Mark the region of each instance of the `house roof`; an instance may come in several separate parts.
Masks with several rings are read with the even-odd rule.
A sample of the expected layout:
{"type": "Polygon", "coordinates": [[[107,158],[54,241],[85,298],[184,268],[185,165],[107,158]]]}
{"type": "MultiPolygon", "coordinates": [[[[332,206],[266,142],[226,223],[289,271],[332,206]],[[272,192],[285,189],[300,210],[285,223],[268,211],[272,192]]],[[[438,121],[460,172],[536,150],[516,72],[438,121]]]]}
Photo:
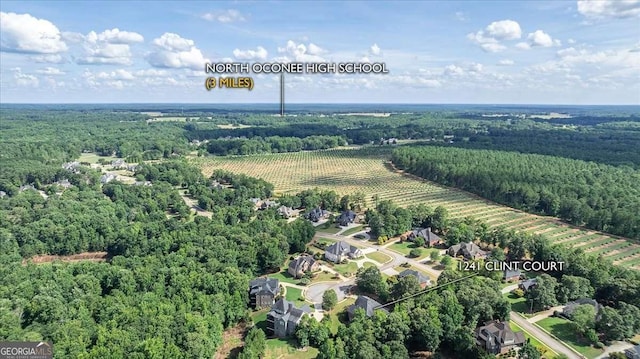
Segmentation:
{"type": "Polygon", "coordinates": [[[537,279],[535,278],[530,278],[532,279],[528,279],[521,282],[519,286],[523,288],[524,290],[528,290],[533,286],[537,284],[537,279]]]}
{"type": "Polygon", "coordinates": [[[437,242],[442,240],[439,236],[432,232],[430,228],[417,228],[412,231],[412,233],[414,236],[423,238],[430,243],[432,243],[437,242]]]}
{"type": "Polygon", "coordinates": [[[297,273],[298,269],[304,264],[308,262],[309,266],[314,265],[315,261],[312,256],[306,255],[302,255],[293,260],[289,263],[289,268],[293,268],[297,273]]]}
{"type": "Polygon", "coordinates": [[[625,354],[633,355],[638,356],[640,356],[640,345],[637,345],[633,347],[625,350],[625,354]]]}
{"type": "Polygon", "coordinates": [[[356,217],[356,213],[350,210],[342,212],[338,218],[339,221],[347,220],[349,221],[353,221],[356,217]]]}
{"type": "Polygon", "coordinates": [[[350,253],[355,253],[360,250],[357,247],[353,246],[348,243],[344,241],[340,241],[328,246],[324,251],[335,255],[344,255],[350,253]]]}
{"type": "Polygon", "coordinates": [[[503,278],[507,278],[518,277],[522,274],[520,270],[513,270],[507,269],[503,271],[503,278]]]}
{"type": "Polygon", "coordinates": [[[523,344],[525,341],[524,333],[520,332],[515,333],[510,327],[508,323],[497,321],[491,321],[484,324],[486,325],[476,328],[476,337],[492,344],[498,344],[496,343],[512,345],[523,344]]]}
{"type": "Polygon", "coordinates": [[[275,296],[279,293],[279,280],[272,278],[256,278],[250,282],[250,294],[269,293],[275,296]]]}
{"type": "Polygon", "coordinates": [[[407,269],[398,274],[398,278],[403,278],[407,276],[413,276],[417,278],[419,284],[428,283],[430,283],[430,278],[419,272],[415,270],[407,269]]]}
{"type": "Polygon", "coordinates": [[[305,305],[300,308],[296,307],[293,303],[281,298],[272,306],[270,312],[267,314],[273,317],[282,319],[288,322],[298,322],[303,315],[311,312],[310,306],[305,305]]]}
{"type": "Polygon", "coordinates": [[[458,244],[457,244],[450,247],[450,250],[453,250],[457,256],[458,255],[461,254],[466,257],[473,257],[476,255],[483,255],[487,253],[479,248],[475,243],[471,242],[463,242],[458,244]]]}
{"type": "MultiPolygon", "coordinates": [[[[367,316],[372,316],[375,308],[381,305],[380,303],[366,296],[360,296],[356,299],[355,303],[347,308],[347,311],[351,314],[355,313],[358,308],[363,308],[367,316]]],[[[387,311],[385,308],[379,308],[382,310],[387,311]]]]}
{"type": "Polygon", "coordinates": [[[601,306],[596,300],[588,298],[583,298],[567,303],[567,304],[561,313],[567,316],[571,316],[577,307],[581,305],[589,304],[593,306],[594,306],[595,310],[596,310],[596,314],[600,311],[601,307],[601,306]]]}

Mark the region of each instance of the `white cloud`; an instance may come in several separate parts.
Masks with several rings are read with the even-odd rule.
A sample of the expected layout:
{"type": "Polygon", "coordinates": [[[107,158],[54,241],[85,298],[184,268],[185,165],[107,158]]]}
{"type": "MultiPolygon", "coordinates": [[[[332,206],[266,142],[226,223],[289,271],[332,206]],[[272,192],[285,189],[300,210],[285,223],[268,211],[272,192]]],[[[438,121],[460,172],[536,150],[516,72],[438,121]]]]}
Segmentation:
{"type": "Polygon", "coordinates": [[[519,24],[512,20],[504,20],[500,21],[492,22],[484,30],[480,30],[475,33],[468,33],[467,38],[481,47],[484,51],[496,53],[504,50],[507,48],[499,41],[508,40],[512,40],[521,38],[522,32],[519,24]]]}
{"type": "Polygon", "coordinates": [[[455,18],[459,21],[466,21],[467,19],[467,18],[463,12],[459,11],[455,13],[455,18]]]}
{"type": "Polygon", "coordinates": [[[380,55],[381,51],[380,47],[375,43],[370,47],[370,50],[369,50],[372,55],[380,55]]]}
{"type": "Polygon", "coordinates": [[[452,64],[445,67],[444,72],[445,75],[454,76],[459,76],[464,74],[464,70],[460,67],[452,64]]]}
{"type": "Polygon", "coordinates": [[[127,44],[143,42],[144,40],[143,36],[137,33],[133,32],[121,31],[117,28],[115,28],[110,30],[106,30],[99,34],[92,31],[86,36],[86,40],[93,43],[98,42],[105,42],[113,44],[127,44]]]}
{"type": "Polygon", "coordinates": [[[514,65],[514,61],[510,59],[503,59],[498,62],[498,65],[503,66],[509,66],[514,65]]]}
{"type": "Polygon", "coordinates": [[[571,38],[567,40],[568,44],[574,44],[577,42],[573,39],[571,38]]]}
{"type": "Polygon", "coordinates": [[[54,24],[46,20],[36,18],[28,14],[21,14],[0,12],[0,32],[3,34],[0,38],[0,50],[10,52],[49,54],[54,54],[66,51],[67,47],[66,43],[62,40],[60,31],[54,24]]]}
{"type": "Polygon", "coordinates": [[[531,47],[528,43],[524,42],[520,42],[516,44],[515,47],[519,49],[526,50],[530,49],[531,47]]]}
{"type": "Polygon", "coordinates": [[[501,40],[511,40],[520,38],[522,32],[520,26],[516,21],[510,20],[504,20],[493,22],[487,26],[485,30],[488,35],[496,39],[501,40]]]}
{"type": "Polygon", "coordinates": [[[256,50],[245,50],[235,49],[233,52],[234,58],[242,60],[256,60],[265,61],[268,56],[268,52],[264,47],[258,46],[256,50]]]}
{"type": "Polygon", "coordinates": [[[57,68],[51,67],[45,67],[45,68],[37,70],[36,72],[40,74],[53,76],[54,75],[63,75],[66,73],[57,68]]]}
{"type": "Polygon", "coordinates": [[[480,45],[480,46],[484,51],[494,53],[500,52],[505,50],[506,46],[503,45],[498,43],[485,43],[480,45]]]}
{"type": "Polygon", "coordinates": [[[536,30],[535,32],[529,33],[528,37],[529,43],[531,47],[538,47],[536,46],[545,47],[560,46],[561,44],[559,40],[555,40],[548,34],[541,30],[536,30]]]}
{"type": "Polygon", "coordinates": [[[22,73],[22,71],[20,67],[10,69],[14,72],[14,79],[16,83],[18,86],[27,87],[38,87],[39,85],[39,81],[37,77],[32,75],[22,73]]]}
{"type": "Polygon", "coordinates": [[[39,63],[51,63],[58,64],[66,62],[66,61],[61,55],[57,54],[51,54],[47,55],[42,55],[32,56],[31,59],[36,62],[39,63]]]}
{"type": "Polygon", "coordinates": [[[577,9],[580,14],[590,18],[625,18],[640,17],[640,0],[579,0],[577,3],[577,9]]]}
{"type": "Polygon", "coordinates": [[[84,55],[75,61],[79,64],[84,64],[88,65],[97,64],[107,64],[128,65],[132,64],[132,55],[129,44],[143,42],[144,40],[143,36],[134,32],[122,31],[117,28],[106,30],[100,33],[93,31],[84,36],[73,33],[65,33],[64,37],[70,39],[70,41],[78,41],[81,37],[84,50],[84,55]]]}
{"type": "Polygon", "coordinates": [[[228,23],[244,21],[246,20],[244,16],[238,11],[233,9],[227,9],[229,10],[215,12],[211,13],[206,13],[201,16],[202,19],[209,21],[215,21],[223,23],[228,23]]]}
{"type": "Polygon", "coordinates": [[[147,60],[153,67],[168,68],[180,68],[203,69],[205,63],[209,61],[195,45],[193,40],[182,38],[178,34],[170,33],[165,33],[160,37],[153,40],[156,50],[147,55],[147,60]]]}
{"type": "Polygon", "coordinates": [[[371,63],[371,60],[366,56],[362,57],[359,61],[359,62],[366,63],[371,63]]]}
{"type": "Polygon", "coordinates": [[[312,43],[311,42],[307,48],[307,53],[311,55],[320,55],[327,52],[327,51],[319,46],[312,43]]]}
{"type": "Polygon", "coordinates": [[[292,60],[299,62],[323,62],[326,60],[320,56],[313,54],[309,52],[308,47],[301,43],[297,43],[291,40],[289,40],[286,45],[286,47],[278,47],[278,52],[285,55],[276,58],[275,60],[281,62],[288,62],[292,60]]]}

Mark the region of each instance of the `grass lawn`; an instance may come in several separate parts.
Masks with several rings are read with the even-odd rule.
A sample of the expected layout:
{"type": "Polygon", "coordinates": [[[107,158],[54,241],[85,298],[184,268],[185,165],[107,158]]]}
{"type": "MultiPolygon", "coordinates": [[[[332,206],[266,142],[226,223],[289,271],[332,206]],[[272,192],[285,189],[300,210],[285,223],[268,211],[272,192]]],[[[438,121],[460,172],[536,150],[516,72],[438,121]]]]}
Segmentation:
{"type": "Polygon", "coordinates": [[[347,236],[362,231],[364,227],[363,225],[361,225],[345,230],[341,235],[347,236]]]}
{"type": "Polygon", "coordinates": [[[384,264],[393,259],[389,256],[383,253],[379,252],[375,251],[377,252],[372,252],[365,255],[365,257],[366,257],[377,262],[381,264],[384,264]]]}
{"type": "Polygon", "coordinates": [[[94,153],[82,153],[78,159],[78,162],[86,162],[92,164],[97,164],[99,160],[99,159],[103,159],[109,162],[113,162],[112,161],[117,159],[117,157],[109,156],[100,156],[94,153]]]}
{"type": "MultiPolygon", "coordinates": [[[[542,354],[544,358],[552,358],[557,354],[549,348],[534,337],[530,335],[526,332],[524,332],[525,338],[529,339],[531,344],[535,347],[539,349],[542,354]]],[[[514,322],[509,322],[511,329],[515,332],[520,332],[524,330],[514,322]]]]}
{"type": "Polygon", "coordinates": [[[589,358],[594,358],[603,353],[603,350],[594,348],[584,339],[580,338],[574,330],[570,321],[562,318],[554,317],[549,317],[534,323],[541,327],[575,349],[582,354],[589,358]]]}
{"type": "MultiPolygon", "coordinates": [[[[397,242],[388,247],[390,249],[400,253],[408,257],[411,250],[417,247],[414,243],[407,241],[402,242],[404,243],[397,242]]],[[[436,250],[438,249],[432,249],[428,248],[420,247],[421,251],[421,255],[416,258],[411,259],[421,260],[428,257],[432,251],[436,250]]]]}
{"type": "MultiPolygon", "coordinates": [[[[275,273],[268,275],[269,278],[273,278],[277,279],[281,282],[289,283],[294,284],[298,284],[300,280],[295,278],[288,273],[286,269],[283,269],[281,272],[275,273]]],[[[285,268],[288,268],[288,264],[285,264],[285,268]]]]}
{"type": "Polygon", "coordinates": [[[515,294],[511,293],[506,293],[502,295],[511,303],[511,309],[516,312],[521,313],[529,313],[529,309],[530,309],[527,305],[525,297],[517,297],[515,294]]]}
{"type": "Polygon", "coordinates": [[[326,273],[322,271],[315,273],[313,279],[312,277],[311,283],[314,283],[326,281],[335,281],[333,273],[326,273]]]}
{"type": "Polygon", "coordinates": [[[270,308],[265,308],[258,311],[257,311],[251,313],[251,317],[254,323],[258,328],[263,330],[266,334],[267,326],[267,314],[270,310],[270,308]]]}
{"type": "Polygon", "coordinates": [[[342,227],[336,226],[336,224],[327,222],[325,223],[320,225],[315,228],[319,232],[334,234],[335,234],[342,230],[342,227]]]}
{"type": "Polygon", "coordinates": [[[351,305],[355,302],[355,298],[347,298],[336,305],[329,315],[331,322],[331,326],[330,328],[333,335],[337,333],[340,322],[341,319],[346,322],[346,308],[351,305]]]}
{"type": "Polygon", "coordinates": [[[334,265],[333,269],[342,275],[346,277],[348,277],[350,273],[351,274],[355,275],[358,269],[358,267],[356,263],[352,261],[350,261],[346,264],[340,264],[334,265]]]}
{"type": "Polygon", "coordinates": [[[303,299],[301,299],[302,297],[302,290],[297,288],[287,287],[286,286],[286,290],[285,299],[289,301],[293,302],[297,305],[303,304],[305,303],[303,299]]]}
{"type": "Polygon", "coordinates": [[[319,351],[315,348],[309,347],[302,350],[297,350],[297,343],[295,339],[287,339],[273,338],[266,341],[265,359],[311,359],[317,357],[319,351]]]}

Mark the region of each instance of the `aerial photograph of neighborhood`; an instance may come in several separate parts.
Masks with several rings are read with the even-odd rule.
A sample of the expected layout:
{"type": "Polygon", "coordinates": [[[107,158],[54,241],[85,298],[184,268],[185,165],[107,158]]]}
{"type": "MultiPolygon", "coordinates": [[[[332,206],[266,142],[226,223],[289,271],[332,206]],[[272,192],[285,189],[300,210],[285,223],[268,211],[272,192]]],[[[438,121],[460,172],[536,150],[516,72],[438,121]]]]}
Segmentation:
{"type": "Polygon", "coordinates": [[[640,0],[476,1],[4,1],[0,2],[0,359],[428,359],[640,359],[640,0]]]}

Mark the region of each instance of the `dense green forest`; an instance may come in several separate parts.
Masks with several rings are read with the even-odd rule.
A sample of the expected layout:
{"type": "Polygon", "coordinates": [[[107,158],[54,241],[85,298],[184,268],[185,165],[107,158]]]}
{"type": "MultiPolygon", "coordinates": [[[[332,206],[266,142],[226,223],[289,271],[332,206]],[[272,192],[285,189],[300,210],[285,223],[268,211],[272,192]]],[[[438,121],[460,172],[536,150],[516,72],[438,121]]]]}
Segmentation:
{"type": "Polygon", "coordinates": [[[304,150],[316,150],[327,149],[341,146],[346,144],[345,140],[341,137],[337,136],[310,136],[302,138],[273,136],[271,137],[248,139],[216,139],[208,141],[206,147],[208,152],[215,155],[244,155],[262,153],[296,152],[304,150]]]}
{"type": "Polygon", "coordinates": [[[627,167],[616,167],[553,156],[546,156],[497,151],[460,149],[431,146],[398,148],[394,150],[392,159],[396,166],[420,177],[445,185],[463,189],[500,203],[534,213],[556,216],[570,223],[640,240],[640,172],[627,167]]]}

